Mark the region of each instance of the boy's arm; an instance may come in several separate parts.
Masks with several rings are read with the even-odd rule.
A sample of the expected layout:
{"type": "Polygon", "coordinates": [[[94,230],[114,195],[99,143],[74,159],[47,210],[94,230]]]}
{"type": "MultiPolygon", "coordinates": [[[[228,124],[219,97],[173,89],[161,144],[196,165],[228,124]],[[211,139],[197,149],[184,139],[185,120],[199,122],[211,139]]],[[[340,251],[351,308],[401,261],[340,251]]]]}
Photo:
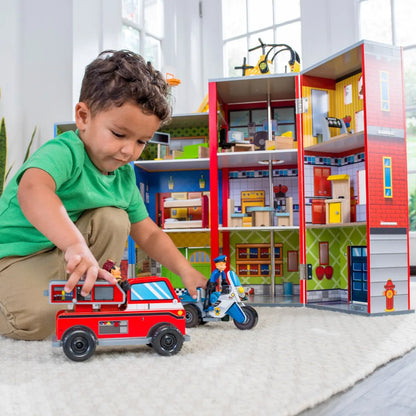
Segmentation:
{"type": "Polygon", "coordinates": [[[192,297],[196,298],[197,294],[196,289],[199,287],[206,288],[207,279],[201,273],[194,269],[176,247],[170,238],[148,217],[146,219],[131,225],[131,235],[135,242],[153,259],[159,262],[174,273],[180,276],[185,286],[192,297]]]}
{"type": "Polygon", "coordinates": [[[67,273],[71,273],[64,289],[68,291],[72,290],[81,277],[86,276],[82,291],[83,297],[89,293],[98,276],[115,284],[114,276],[100,268],[81,233],[69,217],[64,206],[55,192],[57,188],[52,177],[46,172],[37,168],[29,168],[23,175],[19,184],[17,196],[22,212],[31,224],[43,234],[64,253],[67,264],[67,273]]]}

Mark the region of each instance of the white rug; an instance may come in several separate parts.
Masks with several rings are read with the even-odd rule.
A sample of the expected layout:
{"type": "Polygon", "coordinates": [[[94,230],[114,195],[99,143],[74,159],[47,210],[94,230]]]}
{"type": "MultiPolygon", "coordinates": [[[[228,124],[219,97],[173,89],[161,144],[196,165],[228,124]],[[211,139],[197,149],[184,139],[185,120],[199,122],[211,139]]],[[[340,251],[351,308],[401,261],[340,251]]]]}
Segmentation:
{"type": "Polygon", "coordinates": [[[68,360],[61,349],[52,348],[50,340],[39,342],[14,341],[0,337],[0,415],[5,416],[67,416],[192,415],[202,416],[265,415],[294,415],[349,387],[385,363],[405,353],[416,346],[416,314],[369,317],[306,308],[286,307],[256,307],[259,314],[259,324],[251,331],[240,331],[230,322],[211,323],[187,331],[192,337],[175,357],[162,357],[146,346],[126,348],[99,348],[89,361],[78,363],[68,360]]]}

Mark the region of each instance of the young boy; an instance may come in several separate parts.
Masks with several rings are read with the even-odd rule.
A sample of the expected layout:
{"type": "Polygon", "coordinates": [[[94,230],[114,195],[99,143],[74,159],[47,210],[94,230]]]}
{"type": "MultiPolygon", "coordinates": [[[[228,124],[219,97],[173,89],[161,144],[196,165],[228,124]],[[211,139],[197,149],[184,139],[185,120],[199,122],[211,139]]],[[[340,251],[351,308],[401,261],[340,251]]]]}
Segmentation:
{"type": "Polygon", "coordinates": [[[206,287],[206,279],[187,262],[170,239],[149,217],[135,182],[134,172],[129,163],[138,159],[146,144],[163,122],[170,117],[167,85],[160,73],[141,57],[129,51],[108,51],[103,53],[86,68],[78,104],[75,109],[77,132],[67,132],[43,145],[22,167],[6,188],[0,200],[0,334],[14,339],[35,340],[43,339],[54,331],[55,312],[62,307],[50,305],[43,293],[52,279],[67,279],[65,289],[70,292],[80,279],[84,279],[82,294],[88,295],[97,277],[115,283],[115,278],[101,267],[109,257],[118,264],[121,260],[128,234],[151,257],[181,277],[190,294],[196,296],[196,287],[206,287]]]}

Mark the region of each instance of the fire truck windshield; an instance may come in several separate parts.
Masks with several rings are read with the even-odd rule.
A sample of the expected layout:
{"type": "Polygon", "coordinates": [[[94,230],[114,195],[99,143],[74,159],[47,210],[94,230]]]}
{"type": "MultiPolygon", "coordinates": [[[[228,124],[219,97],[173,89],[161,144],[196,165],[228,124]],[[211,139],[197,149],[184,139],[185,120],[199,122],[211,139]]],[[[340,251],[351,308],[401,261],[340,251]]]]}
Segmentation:
{"type": "Polygon", "coordinates": [[[131,300],[136,301],[159,300],[170,300],[174,299],[174,298],[166,283],[162,281],[154,282],[133,284],[131,287],[131,300]]]}

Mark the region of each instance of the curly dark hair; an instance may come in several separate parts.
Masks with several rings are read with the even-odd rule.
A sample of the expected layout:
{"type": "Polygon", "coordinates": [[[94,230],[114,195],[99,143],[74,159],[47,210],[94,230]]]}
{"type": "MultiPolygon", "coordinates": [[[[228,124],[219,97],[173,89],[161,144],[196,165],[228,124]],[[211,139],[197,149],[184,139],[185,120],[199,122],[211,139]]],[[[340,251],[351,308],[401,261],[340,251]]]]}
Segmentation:
{"type": "Polygon", "coordinates": [[[160,72],[153,68],[152,64],[144,60],[142,56],[127,50],[116,51],[108,50],[100,53],[98,57],[87,66],[82,83],[79,101],[84,102],[88,105],[93,116],[98,112],[106,110],[113,106],[121,106],[127,102],[136,102],[145,113],[156,115],[165,124],[171,117],[171,107],[168,101],[169,90],[168,85],[160,72]]]}

